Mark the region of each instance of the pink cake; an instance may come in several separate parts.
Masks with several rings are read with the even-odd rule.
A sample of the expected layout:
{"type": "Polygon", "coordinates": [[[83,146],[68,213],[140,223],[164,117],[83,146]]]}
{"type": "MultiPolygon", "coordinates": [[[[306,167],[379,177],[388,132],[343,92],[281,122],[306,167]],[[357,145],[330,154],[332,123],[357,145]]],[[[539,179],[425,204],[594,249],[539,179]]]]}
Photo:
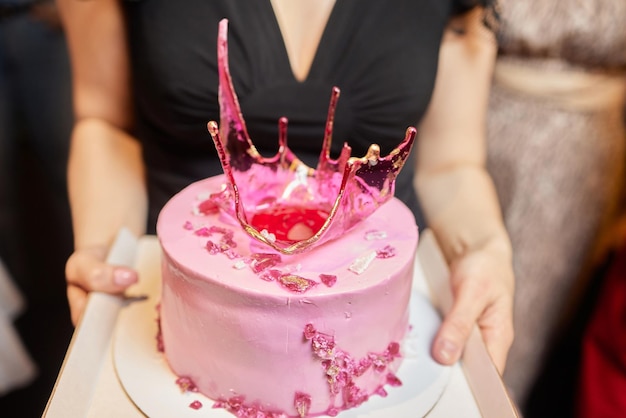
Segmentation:
{"type": "Polygon", "coordinates": [[[237,221],[214,206],[208,196],[222,189],[226,179],[220,176],[192,184],[169,201],[160,214],[157,232],[163,251],[163,282],[160,315],[164,352],[172,370],[222,407],[240,416],[261,411],[268,417],[334,416],[342,410],[357,406],[373,395],[385,395],[384,385],[400,385],[395,373],[402,361],[401,343],[408,329],[408,310],[418,232],[412,212],[394,197],[340,237],[308,251],[292,255],[280,254],[246,234],[237,221]]]}
{"type": "Polygon", "coordinates": [[[384,385],[401,385],[395,374],[402,361],[401,343],[408,330],[409,303],[418,233],[412,212],[393,196],[395,179],[409,155],[416,129],[408,128],[404,139],[389,155],[382,157],[378,145],[371,145],[365,157],[353,157],[347,143],[336,160],[330,157],[332,130],[339,89],[333,89],[320,158],[315,168],[305,166],[287,146],[287,119],[279,119],[279,152],[273,157],[262,157],[249,138],[228,68],[227,21],[220,22],[218,46],[220,125],[213,121],[207,124],[226,174],[194,183],[173,197],[161,211],[156,230],[163,251],[162,293],[160,309],[161,347],[182,388],[197,390],[216,401],[214,405],[241,417],[269,418],[337,415],[340,411],[358,406],[375,394],[385,396],[384,385]]]}

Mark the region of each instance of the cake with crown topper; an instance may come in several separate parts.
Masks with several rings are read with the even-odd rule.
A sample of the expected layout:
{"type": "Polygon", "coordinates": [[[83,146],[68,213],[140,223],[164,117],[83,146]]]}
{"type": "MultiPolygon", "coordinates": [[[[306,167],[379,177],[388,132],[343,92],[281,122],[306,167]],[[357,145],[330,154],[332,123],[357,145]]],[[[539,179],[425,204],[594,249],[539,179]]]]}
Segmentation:
{"type": "Polygon", "coordinates": [[[337,416],[341,411],[361,405],[372,396],[385,396],[387,387],[402,384],[395,375],[402,361],[402,342],[409,328],[409,306],[418,233],[413,215],[406,206],[393,196],[395,179],[409,155],[416,131],[408,127],[405,137],[391,153],[384,157],[374,144],[363,157],[353,157],[346,143],[337,159],[330,158],[333,120],[340,89],[332,90],[321,154],[316,168],[305,165],[287,145],[288,120],[279,119],[278,153],[270,158],[260,156],[248,134],[228,68],[227,21],[220,21],[218,51],[220,121],[207,124],[225,174],[193,183],[176,195],[162,208],[156,227],[162,251],[162,291],[159,309],[159,345],[183,390],[197,390],[215,401],[213,407],[223,408],[240,417],[280,417],[337,416]]]}

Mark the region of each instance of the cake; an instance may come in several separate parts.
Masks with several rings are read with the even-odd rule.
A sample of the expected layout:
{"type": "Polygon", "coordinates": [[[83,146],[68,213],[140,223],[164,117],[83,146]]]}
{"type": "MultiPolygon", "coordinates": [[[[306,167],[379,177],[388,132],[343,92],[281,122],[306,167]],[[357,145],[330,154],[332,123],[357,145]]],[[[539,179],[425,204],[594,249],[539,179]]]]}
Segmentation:
{"type": "MultiPolygon", "coordinates": [[[[401,385],[396,373],[402,362],[402,342],[409,329],[409,306],[418,233],[412,212],[393,195],[394,180],[407,158],[415,136],[414,128],[408,129],[404,142],[385,158],[374,145],[363,158],[352,158],[347,144],[337,161],[328,157],[338,89],[333,91],[326,132],[318,165],[315,169],[305,166],[286,145],[286,120],[280,120],[279,153],[271,158],[260,157],[248,136],[227,66],[226,23],[222,21],[218,43],[221,123],[208,125],[226,174],[195,182],[174,196],[163,208],[157,221],[157,234],[162,250],[162,284],[159,344],[182,389],[198,391],[215,401],[213,407],[221,407],[241,417],[285,417],[334,416],[343,410],[359,406],[373,395],[386,396],[386,385],[401,385]]],[[[189,406],[201,407],[199,401],[189,406]]]]}

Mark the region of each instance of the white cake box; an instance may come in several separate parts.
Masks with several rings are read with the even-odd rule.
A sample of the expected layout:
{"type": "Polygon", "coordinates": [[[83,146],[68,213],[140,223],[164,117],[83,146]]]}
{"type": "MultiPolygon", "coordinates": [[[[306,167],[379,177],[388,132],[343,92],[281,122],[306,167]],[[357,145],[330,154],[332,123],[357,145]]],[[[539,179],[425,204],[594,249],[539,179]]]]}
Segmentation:
{"type": "MultiPolygon", "coordinates": [[[[136,289],[129,289],[127,298],[95,293],[90,295],[88,304],[83,317],[75,331],[55,385],[43,415],[47,418],[102,417],[141,417],[146,416],[127,394],[118,378],[113,354],[115,333],[119,315],[126,305],[132,302],[133,295],[141,296],[141,280],[136,289]]],[[[516,409],[507,393],[502,381],[486,350],[476,327],[470,338],[461,361],[452,367],[449,379],[438,401],[428,414],[428,418],[471,417],[495,417],[499,418],[518,417],[516,409]]],[[[451,294],[448,282],[448,270],[433,234],[427,230],[421,232],[415,267],[415,288],[429,296],[438,310],[444,313],[451,303],[451,294]]],[[[160,261],[160,250],[156,236],[147,236],[137,239],[126,231],[121,231],[109,255],[109,262],[116,264],[134,266],[139,272],[141,278],[153,278],[159,281],[160,261]]],[[[197,411],[189,409],[182,411],[180,416],[214,417],[233,416],[222,410],[205,408],[197,411]]],[[[151,387],[148,380],[145,385],[146,394],[141,395],[159,397],[159,388],[151,387]]],[[[397,418],[414,416],[406,412],[397,418]]],[[[356,414],[365,418],[371,416],[356,414]]]]}

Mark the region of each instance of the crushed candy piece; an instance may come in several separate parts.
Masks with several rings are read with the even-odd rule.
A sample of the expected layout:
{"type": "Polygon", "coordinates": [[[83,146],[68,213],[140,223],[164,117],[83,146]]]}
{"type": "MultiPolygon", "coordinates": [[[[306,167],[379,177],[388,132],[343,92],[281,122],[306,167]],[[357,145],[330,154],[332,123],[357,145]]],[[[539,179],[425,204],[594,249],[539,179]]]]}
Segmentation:
{"type": "Polygon", "coordinates": [[[388,396],[388,394],[386,390],[385,390],[383,386],[381,386],[377,388],[374,393],[382,397],[384,397],[388,396]]]}
{"type": "Polygon", "coordinates": [[[217,408],[224,409],[236,416],[240,418],[288,418],[285,413],[278,411],[267,411],[257,403],[249,404],[245,403],[243,396],[236,396],[227,400],[223,399],[219,399],[213,403],[213,408],[217,408]]]}
{"type": "Polygon", "coordinates": [[[292,274],[287,274],[279,277],[278,282],[285,288],[293,292],[298,293],[304,293],[313,287],[317,285],[317,282],[292,274]]]}
{"type": "Polygon", "coordinates": [[[391,342],[389,345],[387,351],[388,349],[389,354],[390,354],[395,357],[395,356],[399,356],[400,352],[400,344],[396,342],[391,342]]]}
{"type": "Polygon", "coordinates": [[[201,409],[203,405],[202,404],[200,401],[196,400],[195,400],[189,404],[189,407],[195,410],[197,410],[201,409]]]}
{"type": "Polygon", "coordinates": [[[356,407],[360,405],[369,399],[369,397],[366,392],[357,386],[351,381],[344,390],[343,396],[346,406],[350,408],[356,407]]]}
{"type": "Polygon", "coordinates": [[[219,253],[219,247],[213,242],[214,241],[208,240],[205,246],[205,247],[210,254],[214,255],[219,253]]]}
{"type": "Polygon", "coordinates": [[[209,232],[212,233],[216,233],[224,235],[228,234],[230,232],[232,235],[232,231],[226,230],[228,229],[219,226],[213,225],[212,224],[209,228],[209,232]]]}
{"type": "Polygon", "coordinates": [[[183,393],[188,392],[198,392],[198,389],[194,382],[193,382],[191,378],[184,376],[178,378],[175,382],[180,388],[183,393]]]}
{"type": "MultiPolygon", "coordinates": [[[[307,323],[304,328],[303,335],[306,340],[310,340],[313,352],[321,361],[331,395],[341,395],[343,399],[344,410],[358,406],[369,399],[369,395],[355,384],[355,379],[371,368],[378,372],[386,372],[384,385],[398,386],[403,383],[392,373],[388,371],[388,367],[395,358],[400,356],[400,345],[396,342],[391,342],[382,353],[369,353],[363,358],[359,360],[354,359],[346,352],[337,347],[333,336],[322,333],[316,330],[312,323],[307,323]]],[[[387,391],[381,386],[374,392],[381,396],[387,396],[387,391]]],[[[340,410],[329,410],[326,415],[335,416],[340,410]]]]}
{"type": "Polygon", "coordinates": [[[232,260],[236,259],[240,257],[236,252],[231,249],[227,249],[223,251],[223,254],[227,256],[228,259],[232,260]]]}
{"type": "Polygon", "coordinates": [[[211,235],[211,234],[208,227],[202,227],[194,231],[194,234],[198,236],[207,237],[211,235]]]}
{"type": "Polygon", "coordinates": [[[311,406],[311,396],[307,394],[300,392],[296,392],[294,399],[294,405],[298,413],[301,418],[305,417],[308,413],[311,406]]]}
{"type": "Polygon", "coordinates": [[[312,339],[312,347],[313,351],[319,358],[324,359],[329,359],[333,357],[335,345],[334,339],[332,336],[318,332],[317,331],[315,335],[312,339]]]}
{"type": "Polygon", "coordinates": [[[156,335],[157,347],[157,351],[163,353],[165,352],[164,343],[160,327],[160,321],[156,321],[159,323],[158,328],[157,337],[156,335]]]}
{"type": "Polygon", "coordinates": [[[239,270],[243,269],[247,266],[247,262],[245,260],[241,259],[240,259],[234,263],[233,266],[234,269],[239,270]]]}
{"type": "Polygon", "coordinates": [[[392,373],[388,373],[386,379],[386,383],[393,387],[397,387],[402,385],[402,383],[400,379],[397,376],[392,373]]]}
{"type": "Polygon", "coordinates": [[[377,354],[371,353],[370,356],[374,370],[378,372],[383,372],[386,370],[387,364],[386,358],[384,356],[377,354]]]}
{"type": "Polygon", "coordinates": [[[320,279],[326,286],[331,287],[337,282],[337,275],[321,274],[319,276],[320,279]]]}
{"type": "Polygon", "coordinates": [[[253,272],[257,274],[264,270],[275,266],[282,261],[280,254],[270,253],[253,253],[251,256],[251,261],[250,266],[253,272]]]}
{"type": "Polygon", "coordinates": [[[326,415],[327,415],[331,417],[336,417],[339,413],[340,412],[337,408],[331,407],[331,409],[330,407],[326,413],[326,415]]]}
{"type": "Polygon", "coordinates": [[[209,227],[203,227],[194,232],[199,236],[211,236],[214,234],[221,234],[220,242],[216,243],[212,240],[208,240],[205,246],[209,253],[213,255],[220,253],[224,254],[230,259],[234,259],[240,256],[232,250],[238,246],[234,240],[234,231],[216,226],[211,226],[209,227]]]}
{"type": "Polygon", "coordinates": [[[373,260],[377,257],[377,251],[372,251],[360,257],[353,261],[353,263],[349,266],[349,270],[357,274],[361,274],[366,271],[369,266],[373,260]]]}
{"type": "Polygon", "coordinates": [[[277,281],[283,274],[283,272],[279,270],[275,269],[269,269],[271,270],[264,271],[260,276],[260,278],[266,281],[277,281]]]}
{"type": "Polygon", "coordinates": [[[386,231],[374,230],[369,230],[365,232],[365,238],[367,241],[380,240],[384,239],[388,236],[386,231]]]}
{"type": "Polygon", "coordinates": [[[356,368],[355,373],[356,376],[360,376],[364,374],[372,365],[372,361],[369,357],[365,357],[361,359],[360,359],[356,368]]]}
{"type": "Polygon", "coordinates": [[[160,304],[156,304],[157,316],[156,320],[157,326],[157,333],[156,337],[157,345],[157,351],[163,353],[164,353],[165,349],[164,348],[164,343],[162,333],[161,323],[160,312],[160,304]]]}
{"type": "Polygon", "coordinates": [[[194,213],[197,214],[206,215],[215,214],[219,212],[219,207],[216,202],[209,198],[199,203],[196,207],[194,213]]]}
{"type": "Polygon", "coordinates": [[[310,324],[306,324],[304,330],[303,334],[305,339],[309,340],[313,338],[316,334],[317,332],[312,324],[308,323],[310,324]]]}
{"type": "Polygon", "coordinates": [[[378,258],[385,259],[393,257],[396,255],[396,249],[390,245],[388,245],[384,247],[383,248],[376,251],[376,257],[378,258]]]}
{"type": "Polygon", "coordinates": [[[194,228],[192,223],[189,221],[187,221],[183,224],[183,228],[186,230],[192,230],[194,228]]]}

